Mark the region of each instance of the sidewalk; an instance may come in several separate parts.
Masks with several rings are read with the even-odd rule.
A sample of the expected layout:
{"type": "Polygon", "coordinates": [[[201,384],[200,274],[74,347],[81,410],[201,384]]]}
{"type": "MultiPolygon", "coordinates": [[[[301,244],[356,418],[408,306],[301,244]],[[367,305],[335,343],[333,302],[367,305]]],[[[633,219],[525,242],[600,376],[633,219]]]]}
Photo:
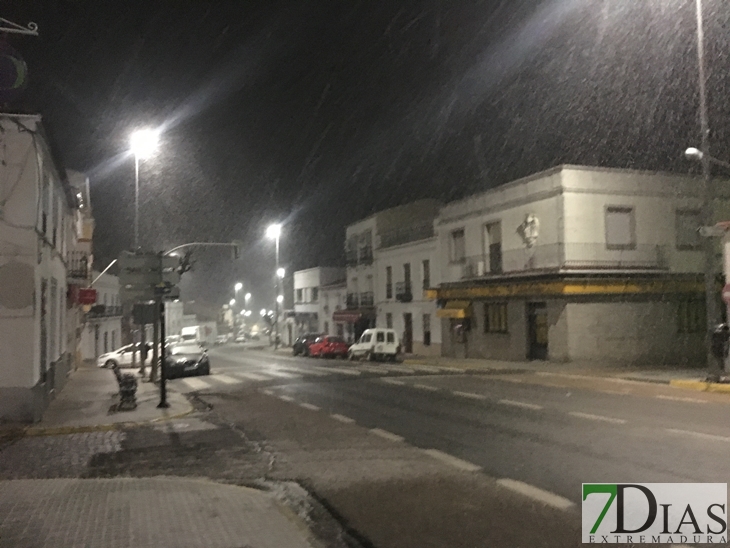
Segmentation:
{"type": "MultiPolygon", "coordinates": [[[[112,370],[86,365],[72,373],[63,389],[50,404],[39,423],[26,429],[26,435],[41,435],[106,430],[110,430],[122,424],[137,423],[145,423],[178,417],[193,411],[192,406],[183,395],[171,390],[168,384],[167,397],[170,408],[160,410],[156,407],[159,402],[159,386],[149,382],[138,382],[137,408],[130,411],[116,411],[118,385],[112,370]]],[[[124,373],[136,373],[137,369],[123,369],[124,373]]]]}
{"type": "Polygon", "coordinates": [[[305,527],[293,513],[278,504],[272,495],[252,489],[202,480],[158,477],[150,478],[13,480],[0,482],[0,548],[108,547],[113,548],[219,548],[243,547],[256,548],[311,548],[305,527]]]}

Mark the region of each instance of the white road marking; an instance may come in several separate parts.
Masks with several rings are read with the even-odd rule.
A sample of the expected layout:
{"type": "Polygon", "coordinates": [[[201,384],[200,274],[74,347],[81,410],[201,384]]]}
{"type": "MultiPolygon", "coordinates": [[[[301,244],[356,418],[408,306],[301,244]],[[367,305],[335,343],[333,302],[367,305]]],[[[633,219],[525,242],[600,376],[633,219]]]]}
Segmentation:
{"type": "Polygon", "coordinates": [[[280,395],[279,398],[280,399],[286,402],[292,402],[295,400],[292,397],[284,395],[280,395]]]}
{"type": "Polygon", "coordinates": [[[349,424],[355,423],[355,420],[340,414],[331,414],[330,417],[338,421],[349,424]]]}
{"type": "Polygon", "coordinates": [[[386,383],[394,385],[405,385],[406,383],[402,381],[395,379],[385,378],[381,378],[383,379],[379,379],[384,383],[386,383]]]}
{"type": "Polygon", "coordinates": [[[707,401],[688,397],[682,397],[662,395],[656,395],[655,397],[659,399],[675,401],[687,402],[704,404],[708,403],[707,401]]]}
{"type": "Polygon", "coordinates": [[[628,421],[621,419],[599,415],[592,414],[572,411],[574,412],[569,412],[570,415],[575,417],[580,418],[602,422],[606,422],[616,424],[624,424],[628,421]]]}
{"type": "Polygon", "coordinates": [[[369,365],[360,365],[356,368],[365,372],[377,373],[380,374],[387,373],[387,370],[381,367],[369,365]]]}
{"type": "Polygon", "coordinates": [[[676,429],[667,428],[666,431],[670,433],[686,435],[694,437],[701,439],[717,441],[730,442],[730,437],[723,436],[691,431],[676,429]]]}
{"type": "Polygon", "coordinates": [[[321,408],[315,405],[307,403],[301,403],[300,406],[306,409],[313,411],[319,411],[321,408]]]}
{"type": "Polygon", "coordinates": [[[193,390],[199,390],[206,389],[211,387],[210,383],[197,378],[187,378],[185,379],[181,379],[181,382],[193,390]]]}
{"type": "Polygon", "coordinates": [[[351,369],[340,367],[322,367],[314,366],[312,369],[325,372],[329,374],[336,373],[340,373],[344,374],[357,376],[361,375],[361,371],[355,369],[351,369]]]}
{"type": "Polygon", "coordinates": [[[608,390],[599,390],[599,392],[607,394],[624,396],[629,395],[632,393],[629,391],[608,390]]]}
{"type": "Polygon", "coordinates": [[[261,392],[266,395],[271,396],[275,396],[274,392],[270,390],[262,390],[261,392]]]}
{"type": "Polygon", "coordinates": [[[573,506],[573,502],[565,498],[545,490],[536,487],[526,483],[506,478],[496,480],[499,485],[552,507],[565,510],[573,506]]]}
{"type": "Polygon", "coordinates": [[[459,469],[470,472],[476,472],[482,469],[480,468],[482,467],[435,449],[427,449],[423,452],[434,458],[459,469]]]}
{"type": "Polygon", "coordinates": [[[415,374],[415,372],[412,368],[404,366],[392,365],[387,365],[382,367],[385,369],[395,372],[407,374],[415,374]]]}
{"type": "Polygon", "coordinates": [[[319,371],[315,371],[310,368],[301,368],[285,366],[279,366],[279,369],[283,371],[287,371],[292,373],[298,376],[306,375],[317,376],[325,376],[325,373],[319,371]]]}
{"type": "Polygon", "coordinates": [[[439,388],[437,387],[432,386],[423,384],[414,384],[413,387],[418,389],[430,391],[434,392],[439,390],[439,388]]]}
{"type": "Polygon", "coordinates": [[[446,371],[460,373],[465,373],[467,369],[454,367],[446,366],[439,366],[439,367],[442,371],[446,371]]]}
{"type": "Polygon", "coordinates": [[[462,397],[479,400],[486,400],[487,396],[480,394],[473,393],[467,392],[456,391],[452,391],[452,394],[462,397]]]}
{"type": "Polygon", "coordinates": [[[296,378],[294,377],[300,376],[294,374],[276,370],[267,370],[265,374],[270,375],[277,377],[284,378],[296,378]]]}
{"type": "Polygon", "coordinates": [[[222,374],[215,374],[217,375],[212,375],[211,378],[222,382],[226,384],[240,384],[242,380],[234,378],[230,376],[222,374]]]}
{"type": "Polygon", "coordinates": [[[418,371],[424,371],[432,373],[438,373],[442,372],[442,369],[436,366],[422,365],[418,364],[420,365],[411,365],[409,366],[418,371]]]}
{"type": "Polygon", "coordinates": [[[400,442],[404,440],[404,438],[390,432],[378,428],[374,428],[369,431],[370,433],[391,441],[400,442]]]}
{"type": "Polygon", "coordinates": [[[271,377],[255,373],[243,372],[235,372],[234,375],[245,378],[251,380],[260,381],[264,381],[271,380],[271,377]]]}
{"type": "Polygon", "coordinates": [[[530,403],[512,400],[507,399],[503,399],[498,401],[499,404],[507,405],[517,407],[534,410],[540,410],[544,408],[539,405],[530,403]]]}

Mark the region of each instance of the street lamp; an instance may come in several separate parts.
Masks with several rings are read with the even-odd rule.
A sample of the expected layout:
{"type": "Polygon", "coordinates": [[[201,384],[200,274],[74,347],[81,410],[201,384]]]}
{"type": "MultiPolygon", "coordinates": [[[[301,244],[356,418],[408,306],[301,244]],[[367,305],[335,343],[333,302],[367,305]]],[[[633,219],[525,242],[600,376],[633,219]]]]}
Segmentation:
{"type": "Polygon", "coordinates": [[[241,282],[237,282],[234,286],[234,290],[236,293],[242,289],[243,288],[243,284],[241,282]]]}
{"type": "Polygon", "coordinates": [[[231,299],[229,302],[230,307],[232,307],[236,304],[236,300],[235,299],[231,299]]]}
{"type": "Polygon", "coordinates": [[[278,295],[276,299],[276,300],[278,304],[282,304],[284,300],[284,299],[283,295],[278,295]]]}
{"type": "MultiPolygon", "coordinates": [[[[277,275],[276,280],[276,294],[279,294],[280,279],[284,275],[279,273],[284,270],[279,268],[279,241],[281,233],[281,224],[272,224],[267,229],[266,236],[275,240],[276,256],[276,271],[277,275]]],[[[277,298],[275,305],[275,312],[274,323],[275,330],[274,349],[278,349],[278,340],[279,336],[278,327],[279,303],[277,298]]]]}
{"type": "Polygon", "coordinates": [[[142,129],[133,132],[130,137],[130,148],[135,158],[135,205],[134,238],[134,248],[136,251],[139,247],[139,160],[150,158],[157,148],[159,139],[159,132],[151,129],[142,129]]]}
{"type": "Polygon", "coordinates": [[[266,311],[267,313],[266,309],[261,309],[260,314],[262,317],[266,316],[266,311]]]}
{"type": "Polygon", "coordinates": [[[278,268],[276,272],[279,279],[283,279],[285,276],[285,269],[283,268],[278,268]]]}
{"type": "Polygon", "coordinates": [[[702,161],[706,156],[710,163],[715,164],[730,170],[730,163],[719,159],[712,156],[706,155],[701,151],[695,147],[691,147],[686,149],[685,154],[686,159],[694,161],[702,161]]]}
{"type": "Polygon", "coordinates": [[[248,302],[251,298],[251,293],[249,292],[250,293],[246,293],[244,297],[246,302],[248,302]]]}

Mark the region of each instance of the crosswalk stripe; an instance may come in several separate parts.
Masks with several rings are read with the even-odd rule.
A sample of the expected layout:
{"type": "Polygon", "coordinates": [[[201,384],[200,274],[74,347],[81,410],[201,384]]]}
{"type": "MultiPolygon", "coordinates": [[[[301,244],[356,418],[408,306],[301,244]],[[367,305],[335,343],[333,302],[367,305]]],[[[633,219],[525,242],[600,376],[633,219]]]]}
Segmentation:
{"type": "Polygon", "coordinates": [[[276,370],[267,370],[264,374],[282,378],[294,378],[298,376],[300,376],[294,374],[276,370]]]}
{"type": "Polygon", "coordinates": [[[251,380],[260,381],[264,381],[271,380],[271,377],[270,377],[255,373],[243,372],[234,372],[233,375],[251,380]]]}
{"type": "Polygon", "coordinates": [[[337,367],[312,367],[319,371],[324,371],[330,373],[339,373],[358,376],[361,375],[361,371],[353,369],[349,369],[337,367]]]}
{"type": "Polygon", "coordinates": [[[220,381],[226,384],[240,384],[241,380],[227,375],[221,374],[217,374],[210,377],[218,381],[220,381]]]}
{"type": "Polygon", "coordinates": [[[286,367],[280,366],[279,369],[286,371],[288,371],[300,376],[302,375],[323,376],[327,375],[327,373],[312,370],[311,368],[304,368],[286,367]]]}
{"type": "Polygon", "coordinates": [[[408,374],[415,374],[415,372],[412,368],[404,366],[387,365],[389,366],[384,366],[384,368],[390,371],[391,371],[408,374]]]}
{"type": "Polygon", "coordinates": [[[382,367],[370,365],[360,365],[355,368],[357,369],[365,372],[378,373],[382,374],[383,373],[387,373],[387,370],[382,367]]]}
{"type": "Polygon", "coordinates": [[[197,378],[188,378],[184,379],[181,379],[181,382],[193,390],[199,390],[203,389],[210,388],[211,385],[207,382],[197,378]]]}

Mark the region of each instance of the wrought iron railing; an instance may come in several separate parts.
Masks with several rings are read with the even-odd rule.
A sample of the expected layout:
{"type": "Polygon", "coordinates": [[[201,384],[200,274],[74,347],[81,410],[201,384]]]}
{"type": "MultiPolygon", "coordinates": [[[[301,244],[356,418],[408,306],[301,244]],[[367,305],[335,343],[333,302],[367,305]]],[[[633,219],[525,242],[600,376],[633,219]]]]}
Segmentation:
{"type": "Polygon", "coordinates": [[[359,299],[361,307],[370,307],[374,306],[374,292],[362,292],[359,299]]]}
{"type": "Polygon", "coordinates": [[[410,302],[413,298],[411,283],[403,281],[404,282],[397,282],[395,285],[395,297],[398,301],[405,302],[410,302]]]}
{"type": "Polygon", "coordinates": [[[68,278],[85,279],[89,278],[90,268],[90,255],[84,252],[72,251],[67,253],[66,261],[67,269],[67,274],[68,278]]]}

